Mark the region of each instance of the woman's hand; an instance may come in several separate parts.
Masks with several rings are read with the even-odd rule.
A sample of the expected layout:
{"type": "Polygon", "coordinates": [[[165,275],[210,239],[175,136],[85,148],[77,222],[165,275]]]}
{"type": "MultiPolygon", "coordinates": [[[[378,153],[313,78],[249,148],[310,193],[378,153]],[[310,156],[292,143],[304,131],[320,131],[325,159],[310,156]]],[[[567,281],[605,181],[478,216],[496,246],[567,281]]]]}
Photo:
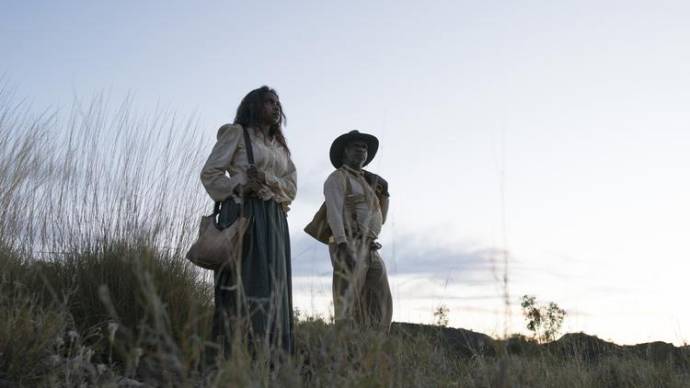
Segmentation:
{"type": "Polygon", "coordinates": [[[259,183],[264,184],[266,183],[266,179],[265,174],[264,172],[257,169],[256,166],[250,166],[247,170],[247,176],[251,182],[251,180],[253,180],[257,181],[259,183]]]}
{"type": "Polygon", "coordinates": [[[257,195],[262,187],[262,185],[266,183],[265,174],[254,166],[252,166],[247,169],[247,183],[241,187],[240,192],[243,196],[257,195]]]}
{"type": "Polygon", "coordinates": [[[246,197],[249,196],[258,195],[259,192],[261,188],[261,184],[260,184],[254,179],[249,179],[247,183],[241,187],[241,190],[242,196],[246,197]]]}

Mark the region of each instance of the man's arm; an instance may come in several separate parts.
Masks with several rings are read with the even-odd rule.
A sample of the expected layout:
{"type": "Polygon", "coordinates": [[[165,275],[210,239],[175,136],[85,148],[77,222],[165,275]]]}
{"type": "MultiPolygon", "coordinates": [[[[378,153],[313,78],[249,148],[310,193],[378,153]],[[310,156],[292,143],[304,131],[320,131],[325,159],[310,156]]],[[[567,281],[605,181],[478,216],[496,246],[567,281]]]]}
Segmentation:
{"type": "Polygon", "coordinates": [[[345,192],[345,184],[344,179],[348,179],[339,174],[338,172],[331,174],[324,184],[324,189],[325,201],[327,209],[327,219],[335,240],[338,244],[343,243],[347,243],[343,214],[344,214],[345,192]]]}
{"type": "Polygon", "coordinates": [[[347,178],[336,172],[330,175],[324,185],[325,202],[327,209],[327,219],[337,245],[336,256],[344,261],[348,268],[351,270],[355,267],[354,251],[349,247],[345,230],[344,217],[345,195],[346,187],[345,180],[347,178]]]}

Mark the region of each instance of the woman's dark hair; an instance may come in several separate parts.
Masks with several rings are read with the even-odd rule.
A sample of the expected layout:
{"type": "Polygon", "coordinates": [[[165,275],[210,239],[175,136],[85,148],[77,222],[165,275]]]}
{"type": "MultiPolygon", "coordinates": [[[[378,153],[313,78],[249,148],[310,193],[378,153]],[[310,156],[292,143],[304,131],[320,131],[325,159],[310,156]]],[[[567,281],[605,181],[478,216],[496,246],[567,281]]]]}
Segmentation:
{"type": "MultiPolygon", "coordinates": [[[[245,128],[251,126],[259,129],[261,122],[261,114],[265,95],[272,93],[278,97],[278,93],[273,89],[267,86],[263,86],[249,92],[242,100],[237,110],[234,122],[236,124],[240,124],[245,128]]],[[[290,156],[290,152],[285,137],[282,131],[282,123],[287,121],[286,117],[279,99],[278,104],[280,111],[280,118],[277,123],[271,126],[269,131],[269,135],[274,136],[290,156]]]]}

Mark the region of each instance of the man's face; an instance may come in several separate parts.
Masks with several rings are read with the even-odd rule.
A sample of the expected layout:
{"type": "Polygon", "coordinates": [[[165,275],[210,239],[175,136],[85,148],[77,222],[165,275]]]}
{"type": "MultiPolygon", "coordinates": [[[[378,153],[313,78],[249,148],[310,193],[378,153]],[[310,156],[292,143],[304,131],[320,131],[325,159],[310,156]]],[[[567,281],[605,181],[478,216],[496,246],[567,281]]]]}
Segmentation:
{"type": "Polygon", "coordinates": [[[344,163],[350,166],[356,166],[359,168],[361,168],[367,159],[368,155],[368,147],[366,142],[360,140],[356,140],[348,143],[345,148],[343,158],[344,163]]]}
{"type": "Polygon", "coordinates": [[[281,118],[281,111],[278,97],[273,93],[267,93],[263,99],[261,114],[261,121],[265,124],[270,125],[274,125],[279,123],[281,118]]]}

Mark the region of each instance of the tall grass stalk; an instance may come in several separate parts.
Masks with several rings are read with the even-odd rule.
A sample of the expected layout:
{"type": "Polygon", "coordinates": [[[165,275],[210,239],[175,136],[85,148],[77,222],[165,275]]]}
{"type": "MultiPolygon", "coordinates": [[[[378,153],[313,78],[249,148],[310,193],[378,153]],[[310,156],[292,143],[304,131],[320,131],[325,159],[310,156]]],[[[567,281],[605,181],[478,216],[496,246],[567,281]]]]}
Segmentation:
{"type": "MultiPolygon", "coordinates": [[[[181,253],[196,234],[196,220],[210,204],[198,182],[198,171],[203,159],[203,145],[192,118],[181,122],[175,115],[164,112],[148,115],[136,115],[129,99],[113,110],[103,95],[96,96],[86,106],[77,101],[65,118],[56,113],[35,115],[24,103],[12,104],[13,95],[5,86],[0,91],[0,257],[2,268],[2,290],[7,300],[8,325],[24,318],[51,316],[51,330],[43,326],[35,329],[51,335],[57,330],[90,334],[83,342],[97,351],[124,344],[118,357],[126,356],[137,345],[151,340],[158,332],[157,345],[165,345],[167,353],[179,352],[179,348],[198,348],[199,338],[210,328],[211,292],[207,276],[183,259],[181,253]],[[118,341],[104,341],[104,329],[115,326],[118,341]]],[[[3,360],[23,354],[8,344],[2,351],[3,360]]],[[[27,375],[10,368],[6,372],[14,377],[27,375]]],[[[10,365],[24,365],[15,359],[10,365]]],[[[43,320],[25,318],[35,323],[43,320]]],[[[6,327],[8,336],[13,327],[6,327]]]]}
{"type": "MultiPolygon", "coordinates": [[[[35,115],[6,88],[0,87],[0,338],[0,386],[41,387],[123,387],[127,386],[176,387],[507,387],[687,387],[688,363],[650,362],[639,358],[611,357],[594,363],[542,353],[495,357],[473,352],[471,357],[459,356],[438,326],[418,331],[398,330],[387,336],[374,332],[335,326],[318,318],[306,317],[295,326],[296,354],[282,358],[263,351],[251,353],[241,344],[243,337],[234,338],[233,352],[220,358],[220,349],[210,338],[213,292],[208,274],[193,267],[181,256],[196,233],[197,220],[211,205],[198,182],[198,173],[210,145],[201,139],[192,119],[182,120],[167,112],[136,114],[129,99],[114,110],[102,94],[85,105],[78,101],[66,116],[51,112],[35,115]]],[[[509,348],[497,341],[493,354],[509,348]]]]}

